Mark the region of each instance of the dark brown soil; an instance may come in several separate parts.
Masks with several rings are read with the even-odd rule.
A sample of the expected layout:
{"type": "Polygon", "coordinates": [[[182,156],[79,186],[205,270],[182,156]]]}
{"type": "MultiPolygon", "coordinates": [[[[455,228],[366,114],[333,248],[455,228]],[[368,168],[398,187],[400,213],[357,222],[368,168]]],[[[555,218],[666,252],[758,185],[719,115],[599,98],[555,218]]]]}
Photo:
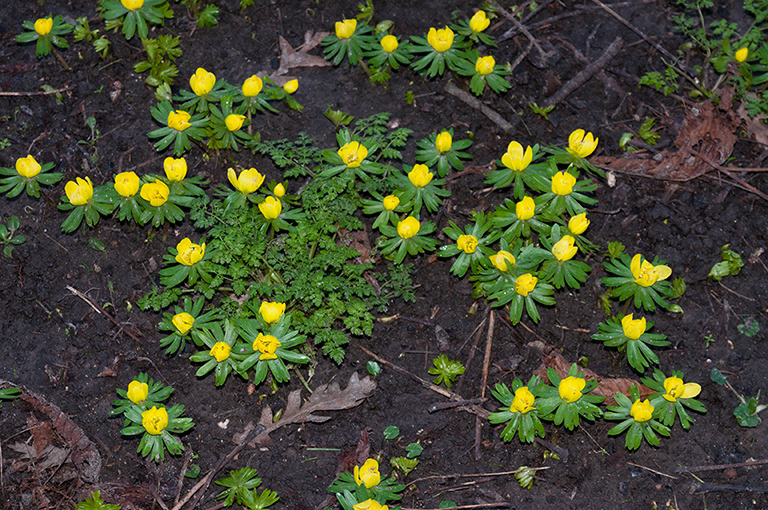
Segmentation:
{"type": "MultiPolygon", "coordinates": [[[[196,426],[182,438],[205,472],[234,447],[233,436],[260,417],[264,387],[248,395],[248,385],[234,378],[218,389],[210,377],[198,379],[187,355],[167,358],[158,346],[160,315],[139,310],[135,301],[151,289],[166,249],[194,230],[190,223],[160,233],[104,218],[96,228],[61,234],[64,214],[55,208],[67,180],[87,173],[96,185],[110,181],[117,172],[138,167],[157,173],[166,154],[157,154],[145,134],[156,127],[148,111],[156,100],[132,67],[141,58],[138,43],[109,33],[115,54],[103,62],[88,45],[76,44],[58,52],[71,71],[53,56],[37,60],[33,46],[14,43],[22,21],[53,13],[71,20],[86,15],[101,29],[93,2],[52,0],[3,3],[0,12],[0,92],[36,92],[43,84],[66,89],[60,103],[51,95],[1,95],[0,137],[11,144],[0,151],[0,166],[12,167],[16,158],[31,153],[41,161],[54,161],[65,179],[43,198],[0,199],[0,219],[18,215],[26,242],[0,263],[0,378],[26,387],[60,408],[93,441],[103,460],[99,483],[93,486],[26,462],[12,445],[30,440],[29,417],[46,418],[27,401],[4,402],[0,415],[0,453],[3,508],[71,508],[94,488],[127,507],[156,508],[152,492],[172,506],[182,459],[171,457],[156,469],[136,454],[137,439],[120,436],[121,420],[107,418],[115,392],[142,371],[177,388],[172,401],[185,404],[196,426]],[[78,289],[119,322],[120,328],[67,289],[78,289]],[[90,145],[85,118],[94,116],[101,136],[90,145]],[[106,246],[104,253],[88,246],[94,238],[106,246]],[[113,102],[108,93],[122,90],[113,102]]],[[[475,456],[476,415],[454,409],[428,413],[429,405],[446,399],[386,366],[376,381],[379,387],[359,408],[332,413],[328,423],[284,427],[273,434],[274,444],[244,450],[225,469],[251,466],[280,498],[277,508],[312,509],[321,504],[336,474],[339,452],[356,446],[362,432],[369,428],[372,454],[382,454],[385,474],[389,458],[404,455],[406,445],[417,440],[425,448],[402,501],[405,508],[436,508],[443,499],[466,505],[509,501],[510,508],[647,509],[768,508],[765,467],[705,470],[694,475],[676,470],[681,466],[713,466],[768,458],[765,424],[741,429],[731,413],[738,402],[732,393],[710,381],[710,370],[718,367],[748,397],[768,388],[766,335],[745,336],[736,329],[747,317],[767,325],[765,248],[768,225],[767,202],[713,171],[692,181],[672,182],[618,174],[613,188],[600,181],[588,234],[596,243],[622,242],[629,252],[661,257],[687,285],[680,314],[657,312],[648,316],[672,344],[659,352],[663,371],[680,370],[703,387],[700,399],[708,409],[687,433],[677,425],[660,447],[626,451],[623,436],[608,437],[611,422],[600,420],[572,433],[546,423],[547,441],[567,450],[567,460],[544,459],[545,446],[501,442],[498,428],[481,421],[477,460],[475,456]],[[720,247],[728,244],[748,261],[740,274],[715,284],[706,273],[720,258],[720,247]],[[526,491],[510,475],[462,478],[453,475],[510,471],[520,466],[549,466],[526,491]],[[398,441],[384,441],[382,431],[391,424],[402,430],[398,441]]],[[[656,117],[662,144],[675,138],[688,107],[637,85],[639,75],[662,67],[660,53],[594,3],[569,1],[545,7],[529,24],[562,14],[571,14],[532,32],[555,53],[545,65],[525,58],[512,77],[513,88],[505,96],[485,95],[484,102],[516,125],[514,133],[504,132],[480,112],[443,90],[448,78],[428,80],[402,69],[385,88],[371,85],[359,67],[296,68],[303,111],[261,116],[262,137],[272,139],[308,132],[322,148],[335,146],[333,127],[322,114],[328,105],[362,118],[385,110],[414,132],[404,160],[412,164],[415,142],[444,127],[474,134],[473,163],[479,171],[500,157],[509,142],[565,145],[570,131],[581,127],[598,135],[603,155],[618,156],[621,133],[638,128],[644,117],[656,117]],[[625,45],[606,70],[630,95],[623,98],[593,77],[544,119],[530,112],[528,102],[542,102],[584,67],[563,42],[568,42],[593,61],[620,35],[625,45]],[[413,106],[404,101],[408,89],[417,97],[413,106]]],[[[466,361],[473,345],[472,333],[488,313],[486,301],[473,302],[470,282],[449,275],[450,260],[416,257],[416,303],[393,302],[388,313],[409,318],[376,324],[372,338],[353,338],[342,365],[320,357],[311,387],[337,380],[344,386],[353,371],[364,375],[368,359],[358,344],[425,379],[438,349],[436,326],[449,333],[449,357],[466,361]]],[[[179,4],[163,31],[181,36],[183,55],[177,62],[181,87],[198,66],[234,82],[277,67],[279,34],[298,47],[307,30],[330,30],[334,21],[356,14],[357,2],[264,1],[241,12],[235,0],[218,0],[221,21],[216,28],[200,29],[179,4]]],[[[590,370],[607,377],[637,377],[621,355],[589,339],[605,316],[598,306],[604,272],[599,255],[586,259],[593,270],[580,292],[559,292],[556,309],[541,308],[542,322],[510,326],[497,309],[487,385],[527,378],[543,362],[541,352],[526,346],[536,339],[557,347],[568,361],[586,356],[590,370]]],[[[376,0],[376,20],[394,19],[398,34],[421,35],[431,26],[445,26],[455,8],[470,14],[477,5],[456,0],[412,2],[376,0]]],[[[451,181],[452,201],[438,227],[453,220],[463,226],[470,211],[494,208],[506,195],[485,192],[482,175],[470,173],[451,181]]],[[[673,53],[684,41],[670,22],[671,8],[650,2],[615,7],[623,17],[673,53]]],[[[257,166],[270,179],[282,179],[272,164],[247,152],[231,153],[217,162],[195,146],[187,158],[194,172],[224,183],[227,165],[257,166]]],[[[460,391],[465,398],[479,398],[486,332],[482,333],[460,391]]],[[[750,167],[766,147],[741,138],[728,165],[750,167]]],[[[518,34],[498,44],[497,62],[514,61],[529,43],[518,34]]],[[[302,386],[294,381],[263,399],[274,409],[282,408],[289,392],[302,386]]],[[[714,15],[747,25],[739,9],[725,3],[714,15]]],[[[760,190],[768,187],[761,173],[743,177],[760,190]]],[[[503,19],[491,29],[498,37],[512,26],[503,19]]],[[[198,508],[215,506],[211,488],[198,508]]],[[[495,411],[492,398],[482,406],[495,411]]],[[[185,480],[184,492],[196,482],[185,480]]]]}

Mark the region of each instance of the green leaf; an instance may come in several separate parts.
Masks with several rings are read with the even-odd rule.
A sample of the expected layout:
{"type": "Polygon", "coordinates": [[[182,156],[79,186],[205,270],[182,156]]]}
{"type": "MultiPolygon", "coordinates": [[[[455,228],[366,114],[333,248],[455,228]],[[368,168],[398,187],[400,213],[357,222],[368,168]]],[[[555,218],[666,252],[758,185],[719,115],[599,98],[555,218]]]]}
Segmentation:
{"type": "Polygon", "coordinates": [[[390,440],[397,438],[399,436],[400,432],[399,428],[395,426],[391,425],[391,426],[386,427],[383,434],[385,439],[390,440]]]}
{"type": "Polygon", "coordinates": [[[729,249],[729,245],[727,244],[720,248],[723,261],[714,265],[710,271],[708,278],[714,281],[720,281],[723,277],[731,275],[738,275],[744,265],[742,258],[739,254],[729,249]]]}
{"type": "Polygon", "coordinates": [[[418,443],[410,443],[406,448],[407,453],[408,451],[407,457],[410,459],[420,456],[423,451],[423,447],[418,443]]]}
{"type": "Polygon", "coordinates": [[[393,469],[399,470],[403,472],[404,476],[407,476],[419,463],[419,459],[411,459],[403,457],[397,457],[390,460],[390,464],[393,469]]]}

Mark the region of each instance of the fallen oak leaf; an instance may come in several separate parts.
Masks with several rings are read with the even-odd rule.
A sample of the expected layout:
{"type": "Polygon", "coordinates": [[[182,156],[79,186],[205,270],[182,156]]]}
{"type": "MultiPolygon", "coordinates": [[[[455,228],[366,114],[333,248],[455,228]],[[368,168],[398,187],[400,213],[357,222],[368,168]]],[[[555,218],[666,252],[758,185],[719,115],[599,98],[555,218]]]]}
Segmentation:
{"type": "MultiPolygon", "coordinates": [[[[279,76],[287,74],[291,69],[299,67],[332,66],[330,62],[319,56],[306,53],[318,44],[312,44],[313,40],[310,36],[309,43],[305,34],[305,43],[295,50],[286,39],[279,35],[279,45],[281,53],[280,58],[280,66],[273,74],[273,76],[279,76]]],[[[325,32],[318,32],[315,36],[322,36],[324,37],[330,34],[325,32]]]]}

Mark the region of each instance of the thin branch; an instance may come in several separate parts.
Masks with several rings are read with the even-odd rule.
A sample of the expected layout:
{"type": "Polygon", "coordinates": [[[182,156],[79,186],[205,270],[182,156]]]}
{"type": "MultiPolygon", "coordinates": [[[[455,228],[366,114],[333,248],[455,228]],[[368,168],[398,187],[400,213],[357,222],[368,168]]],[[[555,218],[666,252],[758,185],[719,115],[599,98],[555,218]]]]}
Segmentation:
{"type": "Polygon", "coordinates": [[[690,473],[708,471],[716,471],[735,468],[756,466],[766,464],[768,464],[768,459],[763,459],[759,460],[755,460],[739,463],[702,466],[695,466],[691,467],[681,466],[675,469],[675,472],[682,473],[690,473]]]}
{"type": "Polygon", "coordinates": [[[652,473],[665,477],[675,480],[679,478],[659,471],[652,469],[648,467],[637,464],[630,462],[626,462],[627,465],[629,465],[646,470],[652,473]]]}
{"type": "MultiPolygon", "coordinates": [[[[479,110],[502,129],[507,132],[511,132],[514,131],[514,125],[506,121],[499,113],[485,105],[484,103],[467,92],[459,88],[453,83],[449,81],[446,83],[445,88],[446,92],[456,97],[464,102],[474,109],[479,110]]],[[[519,115],[514,117],[516,120],[520,119],[519,115]]]]}
{"type": "Polygon", "coordinates": [[[538,42],[526,27],[516,19],[517,18],[505,10],[499,3],[494,0],[490,0],[490,4],[499,12],[512,22],[519,31],[522,32],[537,49],[542,59],[546,59],[547,55],[538,42]]]}
{"type": "Polygon", "coordinates": [[[72,89],[72,86],[67,86],[62,88],[53,90],[42,91],[30,92],[20,92],[8,91],[0,92],[0,96],[31,96],[48,95],[55,94],[72,89]]]}

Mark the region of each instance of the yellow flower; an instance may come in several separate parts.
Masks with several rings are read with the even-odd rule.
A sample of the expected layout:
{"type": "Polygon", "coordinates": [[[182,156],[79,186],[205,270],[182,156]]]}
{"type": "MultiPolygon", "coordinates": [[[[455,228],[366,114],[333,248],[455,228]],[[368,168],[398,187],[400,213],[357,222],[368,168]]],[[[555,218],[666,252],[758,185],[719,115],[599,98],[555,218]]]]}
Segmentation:
{"type": "Polygon", "coordinates": [[[390,53],[394,51],[398,48],[399,44],[397,38],[393,35],[387,35],[382,38],[380,43],[384,52],[390,53]]]}
{"type": "Polygon", "coordinates": [[[558,391],[561,398],[567,402],[572,403],[578,401],[582,396],[582,391],[586,385],[586,381],[582,378],[571,376],[566,377],[568,378],[562,379],[558,387],[558,391]]]}
{"type": "Polygon", "coordinates": [[[476,72],[482,75],[487,75],[493,72],[495,64],[495,60],[493,56],[479,57],[476,62],[475,67],[476,72]]]}
{"type": "Polygon", "coordinates": [[[180,335],[185,335],[192,327],[196,319],[190,314],[186,312],[180,312],[182,313],[175,314],[172,318],[172,323],[177,330],[180,335]]]}
{"type": "Polygon", "coordinates": [[[167,426],[168,424],[168,414],[165,407],[161,407],[158,409],[155,405],[152,408],[142,413],[142,424],[146,431],[151,435],[160,435],[167,426]]]}
{"type": "Polygon", "coordinates": [[[240,172],[239,176],[237,176],[234,169],[230,167],[227,172],[228,178],[229,181],[236,190],[245,194],[249,194],[257,191],[264,181],[265,177],[254,168],[247,169],[240,172]]]}
{"type": "Polygon", "coordinates": [[[429,29],[427,39],[428,42],[431,47],[438,52],[443,52],[451,48],[454,38],[454,32],[447,26],[443,29],[438,30],[433,27],[429,29]]]}
{"type": "Polygon", "coordinates": [[[277,338],[272,335],[264,335],[261,332],[253,343],[253,350],[258,351],[262,353],[258,360],[264,360],[277,359],[276,350],[281,344],[277,338]]]}
{"type": "Polygon", "coordinates": [[[469,25],[473,32],[478,33],[483,31],[490,25],[490,21],[487,17],[486,13],[482,10],[478,10],[472,17],[469,22],[469,25]]]}
{"type": "Polygon", "coordinates": [[[51,18],[40,18],[35,21],[34,25],[34,29],[37,34],[41,36],[45,36],[45,35],[49,34],[52,28],[53,22],[51,18]]]}
{"type": "Polygon", "coordinates": [[[353,510],[388,510],[388,505],[382,505],[376,501],[372,499],[368,499],[368,500],[358,503],[353,506],[353,510]]]}
{"type": "Polygon", "coordinates": [[[575,240],[571,235],[564,235],[552,248],[552,253],[558,261],[564,262],[573,258],[579,249],[575,245],[574,247],[575,240]]]}
{"type": "Polygon", "coordinates": [[[149,393],[149,388],[147,383],[134,380],[128,384],[127,396],[130,401],[136,404],[138,404],[146,399],[149,393]]]}
{"type": "Polygon", "coordinates": [[[663,385],[666,392],[662,397],[668,401],[674,402],[679,398],[687,399],[688,398],[693,398],[699,395],[701,391],[701,386],[696,383],[683,383],[683,381],[680,377],[673,376],[665,379],[663,385]]]}
{"type": "Polygon", "coordinates": [[[346,20],[339,21],[335,23],[335,33],[338,39],[347,39],[353,36],[356,29],[357,23],[357,19],[344,19],[346,20]]]}
{"type": "Polygon", "coordinates": [[[594,138],[592,132],[587,132],[586,135],[584,129],[577,129],[570,134],[569,139],[569,144],[567,151],[574,156],[583,158],[589,156],[596,149],[598,142],[598,138],[594,138]]]}
{"type": "Polygon", "coordinates": [[[216,78],[214,74],[205,70],[204,68],[197,68],[195,74],[191,76],[189,81],[192,91],[198,96],[204,96],[211,92],[216,82],[216,78]]]}
{"type": "Polygon", "coordinates": [[[574,235],[580,235],[586,230],[590,223],[586,216],[586,213],[581,213],[581,214],[574,216],[569,220],[568,227],[569,232],[574,235]]]}
{"type": "Polygon", "coordinates": [[[623,332],[626,337],[633,340],[637,339],[645,333],[646,329],[646,320],[643,316],[639,319],[633,319],[633,314],[630,314],[623,317],[621,321],[623,332]]]}
{"type": "Polygon", "coordinates": [[[656,281],[667,279],[671,274],[671,268],[665,265],[661,265],[655,266],[643,258],[641,254],[636,254],[631,261],[630,268],[637,284],[644,287],[652,286],[656,281]]]}
{"type": "Polygon", "coordinates": [[[649,400],[641,401],[638,399],[633,403],[629,414],[633,417],[636,422],[646,422],[650,420],[652,416],[654,410],[654,406],[650,404],[649,400]]]}
{"type": "Polygon", "coordinates": [[[189,121],[191,116],[188,112],[181,110],[172,111],[168,114],[167,122],[169,127],[178,131],[183,131],[191,125],[189,121]]]}
{"type": "Polygon", "coordinates": [[[408,178],[411,183],[417,187],[423,187],[428,185],[431,181],[433,177],[433,173],[429,172],[428,167],[423,164],[416,164],[413,168],[408,174],[408,178]]]}
{"type": "Polygon", "coordinates": [[[473,235],[460,235],[457,240],[457,247],[461,250],[468,254],[472,254],[476,251],[478,244],[477,238],[473,235]]]}
{"type": "Polygon", "coordinates": [[[118,194],[124,197],[132,197],[139,191],[140,180],[136,173],[131,171],[132,172],[123,172],[116,175],[114,179],[114,187],[118,194]]]}
{"type": "Polygon", "coordinates": [[[489,257],[490,260],[494,267],[499,270],[505,272],[515,265],[516,261],[513,255],[509,252],[505,250],[499,250],[496,254],[489,257]]]}
{"type": "Polygon", "coordinates": [[[174,259],[179,263],[188,266],[192,266],[204,258],[206,243],[200,245],[191,242],[190,238],[184,238],[178,243],[176,248],[178,253],[174,259]]]}
{"type": "Polygon", "coordinates": [[[277,322],[285,312],[286,304],[278,302],[267,302],[265,301],[260,304],[259,313],[263,320],[269,324],[273,324],[277,322]]]}
{"type": "Polygon", "coordinates": [[[262,202],[258,204],[259,209],[264,217],[264,218],[268,220],[272,220],[277,219],[280,215],[282,208],[280,200],[274,197],[269,196],[262,202]]]}
{"type": "Polygon", "coordinates": [[[749,53],[749,51],[748,47],[743,47],[735,52],[734,56],[736,61],[740,63],[744,62],[747,58],[749,53]]]}
{"type": "Polygon", "coordinates": [[[293,79],[285,83],[283,86],[284,91],[288,93],[289,94],[293,94],[298,88],[299,84],[297,79],[293,79]]]}
{"type": "Polygon", "coordinates": [[[285,195],[286,191],[284,185],[281,183],[277,183],[279,184],[276,184],[273,190],[273,192],[277,197],[281,197],[285,195]]]}
{"type": "Polygon", "coordinates": [[[399,236],[403,239],[408,239],[418,234],[420,227],[420,222],[415,218],[410,216],[405,219],[397,223],[397,231],[399,236]]]}
{"type": "Polygon", "coordinates": [[[88,176],[84,179],[77,177],[76,181],[70,181],[65,184],[65,192],[71,204],[75,206],[85,205],[90,201],[93,195],[93,186],[88,176]]]}
{"type": "Polygon", "coordinates": [[[350,168],[356,168],[360,166],[362,162],[368,154],[367,148],[363,145],[356,141],[352,141],[343,145],[337,152],[345,164],[350,168]]]}
{"type": "Polygon", "coordinates": [[[436,136],[435,146],[438,151],[442,153],[448,152],[451,148],[452,144],[452,138],[451,133],[447,131],[444,131],[436,136]]]}
{"type": "Polygon", "coordinates": [[[182,180],[185,178],[187,171],[187,164],[185,158],[174,159],[173,157],[167,157],[164,161],[163,165],[166,176],[170,182],[177,182],[182,180]]]}
{"type": "Polygon", "coordinates": [[[154,183],[145,183],[141,188],[140,197],[149,202],[151,206],[158,207],[166,203],[170,194],[170,190],[166,184],[156,179],[154,183]]]}
{"type": "Polygon", "coordinates": [[[254,97],[258,95],[261,91],[263,87],[263,80],[259,77],[255,75],[252,75],[244,81],[242,88],[242,92],[245,97],[254,97]]]}
{"type": "Polygon", "coordinates": [[[365,487],[369,489],[379,484],[380,480],[379,466],[377,461],[369,457],[361,467],[356,465],[354,468],[354,479],[357,485],[365,485],[365,487]]]}
{"type": "Polygon", "coordinates": [[[389,195],[383,198],[383,205],[386,210],[392,211],[399,206],[400,200],[397,196],[389,195]]]}
{"type": "Polygon", "coordinates": [[[521,412],[519,413],[524,414],[536,408],[533,406],[535,398],[526,385],[516,390],[510,409],[511,412],[521,412]]]}
{"type": "Polygon", "coordinates": [[[526,273],[517,278],[515,282],[515,289],[516,293],[524,297],[526,297],[529,293],[533,291],[537,283],[538,278],[529,273],[526,273]]]}
{"type": "Polygon", "coordinates": [[[34,177],[39,174],[41,170],[41,166],[35,159],[31,154],[23,158],[18,158],[16,161],[16,170],[19,175],[28,179],[34,177]]]}
{"type": "Polygon", "coordinates": [[[552,178],[551,191],[556,194],[562,196],[569,195],[572,191],[577,178],[568,172],[557,172],[552,178]]]}
{"type": "Polygon", "coordinates": [[[533,199],[529,196],[525,196],[522,200],[516,203],[516,215],[519,220],[527,220],[533,218],[535,211],[535,203],[533,199]]]}
{"type": "Polygon", "coordinates": [[[225,119],[225,125],[229,131],[235,131],[239,130],[242,126],[246,117],[244,115],[236,114],[229,114],[225,119]]]}
{"type": "Polygon", "coordinates": [[[229,358],[231,350],[231,346],[225,342],[216,342],[210,351],[209,355],[215,358],[219,362],[224,361],[229,358]]]}
{"type": "Polygon", "coordinates": [[[502,157],[501,162],[508,168],[519,172],[525,169],[532,162],[532,148],[529,146],[524,150],[521,144],[515,140],[509,143],[507,151],[502,157]]]}
{"type": "Polygon", "coordinates": [[[144,2],[144,0],[121,0],[121,3],[123,7],[131,11],[134,11],[139,9],[143,6],[144,2]]]}

